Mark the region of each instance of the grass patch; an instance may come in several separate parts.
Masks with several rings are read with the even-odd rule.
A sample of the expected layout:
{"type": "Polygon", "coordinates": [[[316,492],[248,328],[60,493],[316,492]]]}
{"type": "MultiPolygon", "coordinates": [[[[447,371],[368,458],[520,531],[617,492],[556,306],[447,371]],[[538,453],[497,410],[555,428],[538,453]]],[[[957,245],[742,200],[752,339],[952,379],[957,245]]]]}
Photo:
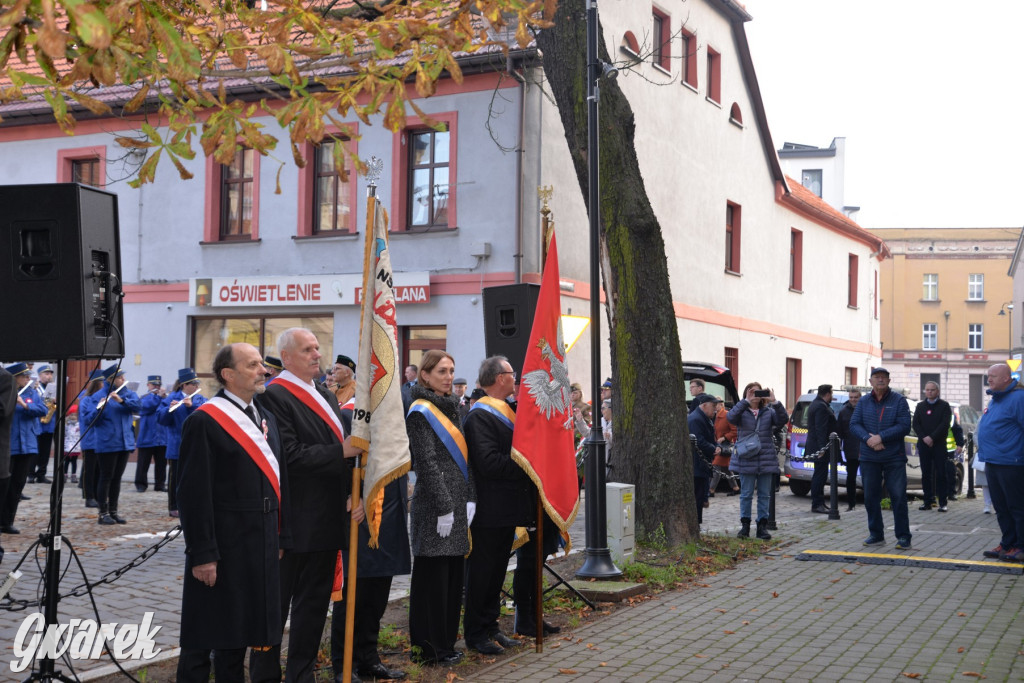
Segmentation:
{"type": "Polygon", "coordinates": [[[730,568],[743,558],[759,554],[773,545],[753,539],[741,539],[733,537],[706,535],[695,541],[689,542],[672,549],[660,549],[658,543],[638,545],[635,561],[623,569],[624,577],[632,581],[645,583],[652,591],[660,591],[677,587],[696,576],[714,574],[722,570],[730,568]]]}

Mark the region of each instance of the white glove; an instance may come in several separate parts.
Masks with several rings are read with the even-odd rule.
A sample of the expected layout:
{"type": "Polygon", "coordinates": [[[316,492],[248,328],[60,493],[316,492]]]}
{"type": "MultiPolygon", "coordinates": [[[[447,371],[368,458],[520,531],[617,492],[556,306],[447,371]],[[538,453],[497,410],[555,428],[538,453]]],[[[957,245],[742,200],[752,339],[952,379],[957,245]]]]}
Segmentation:
{"type": "Polygon", "coordinates": [[[476,506],[475,502],[467,501],[467,526],[471,525],[473,520],[475,516],[476,506]]]}
{"type": "Polygon", "coordinates": [[[454,522],[454,513],[452,512],[438,517],[437,532],[440,537],[445,538],[450,535],[454,522]]]}

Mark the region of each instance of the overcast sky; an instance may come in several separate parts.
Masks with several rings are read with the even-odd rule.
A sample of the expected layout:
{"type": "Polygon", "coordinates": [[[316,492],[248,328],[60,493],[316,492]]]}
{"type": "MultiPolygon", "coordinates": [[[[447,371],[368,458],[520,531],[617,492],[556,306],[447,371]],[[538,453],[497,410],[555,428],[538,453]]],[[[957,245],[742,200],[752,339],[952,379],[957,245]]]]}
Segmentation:
{"type": "Polygon", "coordinates": [[[979,0],[971,3],[936,0],[744,0],[753,20],[745,24],[776,150],[786,141],[828,147],[833,137],[847,137],[846,204],[862,207],[856,218],[864,227],[1018,227],[1024,225],[1024,10],[1024,0],[979,0]]]}

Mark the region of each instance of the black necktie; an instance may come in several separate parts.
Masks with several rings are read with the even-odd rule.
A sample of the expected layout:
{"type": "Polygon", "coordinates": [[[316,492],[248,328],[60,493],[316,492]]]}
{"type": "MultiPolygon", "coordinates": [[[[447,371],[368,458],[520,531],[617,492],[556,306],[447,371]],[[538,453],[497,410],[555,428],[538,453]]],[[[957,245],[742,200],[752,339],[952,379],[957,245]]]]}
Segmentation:
{"type": "Polygon", "coordinates": [[[250,405],[245,407],[244,411],[249,417],[258,428],[260,426],[253,406],[250,405]]]}

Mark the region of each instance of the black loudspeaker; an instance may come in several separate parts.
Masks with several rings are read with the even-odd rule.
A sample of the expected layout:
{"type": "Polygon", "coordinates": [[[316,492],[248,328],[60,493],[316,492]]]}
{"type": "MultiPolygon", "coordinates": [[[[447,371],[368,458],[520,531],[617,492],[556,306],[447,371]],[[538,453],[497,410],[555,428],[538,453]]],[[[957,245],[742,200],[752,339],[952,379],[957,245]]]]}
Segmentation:
{"type": "Polygon", "coordinates": [[[123,327],[117,195],[80,184],[0,185],[0,290],[3,294],[4,332],[0,336],[0,360],[117,358],[124,355],[123,327]]]}
{"type": "Polygon", "coordinates": [[[507,357],[514,370],[521,376],[540,290],[540,285],[528,283],[483,288],[485,336],[486,356],[501,355],[507,357]]]}

